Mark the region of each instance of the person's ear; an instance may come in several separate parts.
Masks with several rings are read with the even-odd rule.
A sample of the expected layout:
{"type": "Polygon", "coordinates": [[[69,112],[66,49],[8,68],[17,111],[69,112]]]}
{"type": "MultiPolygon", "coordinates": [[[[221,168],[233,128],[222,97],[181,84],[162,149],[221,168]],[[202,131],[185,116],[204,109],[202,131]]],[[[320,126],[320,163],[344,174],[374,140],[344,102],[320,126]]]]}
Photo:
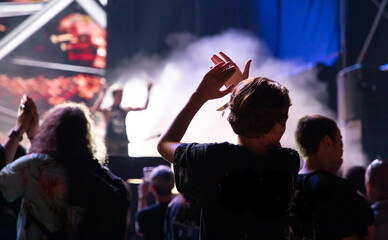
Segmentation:
{"type": "Polygon", "coordinates": [[[326,134],[322,140],[323,143],[325,147],[330,147],[333,143],[332,139],[327,135],[326,134]]]}
{"type": "Polygon", "coordinates": [[[273,129],[272,129],[276,135],[283,135],[285,131],[285,125],[283,125],[279,123],[275,123],[273,129]]]}

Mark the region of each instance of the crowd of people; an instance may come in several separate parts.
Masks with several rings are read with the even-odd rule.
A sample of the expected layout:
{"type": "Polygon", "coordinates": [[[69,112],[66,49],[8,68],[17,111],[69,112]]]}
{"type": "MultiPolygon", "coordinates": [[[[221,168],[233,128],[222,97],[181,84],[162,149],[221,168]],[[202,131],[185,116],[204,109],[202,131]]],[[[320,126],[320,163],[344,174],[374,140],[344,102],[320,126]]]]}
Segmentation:
{"type": "MultiPolygon", "coordinates": [[[[173,165],[173,169],[164,165],[154,167],[147,178],[138,187],[138,198],[135,222],[137,235],[143,239],[282,239],[286,240],[341,239],[388,239],[388,161],[377,158],[367,166],[354,169],[343,178],[337,175],[342,163],[343,146],[341,132],[334,120],[324,116],[313,114],[301,118],[296,126],[295,137],[298,150],[281,146],[280,141],[285,131],[290,108],[292,104],[287,87],[265,77],[249,77],[250,59],[246,64],[243,72],[226,54],[222,53],[210,57],[215,65],[206,73],[197,88],[166,131],[160,137],[157,148],[161,156],[173,165]],[[181,142],[192,120],[204,104],[210,100],[220,98],[230,93],[230,100],[226,106],[230,111],[227,118],[237,138],[237,144],[227,142],[215,143],[187,143],[181,142]],[[146,198],[151,193],[156,202],[150,206],[146,198]],[[179,193],[175,196],[171,193],[175,185],[179,193]]],[[[0,190],[7,201],[20,201],[15,205],[1,205],[2,209],[12,210],[13,215],[18,214],[18,221],[9,221],[3,210],[0,215],[0,239],[129,239],[130,212],[131,196],[128,184],[109,171],[104,163],[107,158],[105,145],[94,136],[93,122],[89,108],[80,103],[67,103],[56,106],[47,112],[39,127],[39,115],[33,100],[24,96],[20,106],[17,122],[0,150],[2,169],[0,173],[0,190]],[[29,138],[30,145],[25,154],[18,144],[24,134],[29,138]]],[[[144,107],[124,110],[120,105],[122,94],[120,89],[112,92],[116,100],[111,108],[101,109],[100,104],[106,91],[102,92],[92,111],[101,110],[109,123],[116,110],[121,111],[121,119],[128,111],[143,110],[147,108],[148,98],[144,107]]],[[[148,84],[148,94],[152,85],[148,84]]]]}

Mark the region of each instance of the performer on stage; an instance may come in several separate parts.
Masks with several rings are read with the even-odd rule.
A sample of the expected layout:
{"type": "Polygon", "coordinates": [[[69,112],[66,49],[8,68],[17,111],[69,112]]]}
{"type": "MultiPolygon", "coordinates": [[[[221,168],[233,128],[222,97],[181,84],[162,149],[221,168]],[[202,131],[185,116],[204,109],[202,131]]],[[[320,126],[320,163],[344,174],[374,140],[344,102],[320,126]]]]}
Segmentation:
{"type": "Polygon", "coordinates": [[[147,96],[146,101],[143,107],[122,107],[121,105],[123,93],[123,89],[118,85],[114,84],[109,89],[112,93],[113,99],[113,103],[110,107],[104,108],[101,107],[101,104],[104,97],[107,89],[105,84],[100,92],[98,98],[90,110],[93,112],[98,111],[103,113],[104,119],[106,124],[106,128],[105,141],[107,147],[108,155],[112,156],[113,155],[118,156],[123,155],[128,156],[128,145],[129,141],[126,132],[126,128],[125,119],[128,112],[133,111],[139,111],[147,109],[149,101],[150,91],[152,87],[152,83],[148,83],[147,88],[147,96]]]}

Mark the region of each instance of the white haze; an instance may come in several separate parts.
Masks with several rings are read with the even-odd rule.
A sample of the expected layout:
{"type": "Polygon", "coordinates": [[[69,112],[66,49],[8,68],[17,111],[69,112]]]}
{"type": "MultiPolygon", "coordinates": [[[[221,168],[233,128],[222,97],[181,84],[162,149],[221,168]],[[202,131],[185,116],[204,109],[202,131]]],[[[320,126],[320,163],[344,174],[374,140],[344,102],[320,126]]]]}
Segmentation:
{"type": "MultiPolygon", "coordinates": [[[[250,77],[257,76],[264,76],[277,81],[289,88],[292,103],[287,124],[287,129],[282,139],[282,146],[296,148],[293,135],[298,119],[309,114],[320,114],[336,119],[336,115],[327,108],[327,94],[326,85],[318,81],[314,74],[293,80],[288,79],[289,75],[303,70],[306,65],[301,60],[281,61],[270,56],[267,46],[261,41],[248,33],[231,30],[218,35],[196,39],[187,34],[176,34],[169,37],[168,42],[176,48],[164,60],[157,56],[146,58],[138,56],[123,63],[121,68],[115,70],[122,76],[116,81],[124,86],[124,96],[122,106],[144,106],[146,95],[146,82],[153,82],[154,86],[152,90],[148,109],[140,112],[130,112],[127,117],[127,131],[130,142],[129,149],[129,155],[134,157],[141,156],[160,156],[156,150],[157,136],[166,129],[189,98],[190,94],[194,91],[204,75],[213,64],[210,59],[211,55],[223,51],[237,63],[242,71],[248,58],[253,60],[250,71],[250,77]]],[[[226,119],[227,113],[223,117],[221,112],[215,110],[228,101],[229,95],[221,99],[209,101],[196,115],[182,141],[187,142],[218,142],[227,141],[236,143],[236,136],[230,127],[226,119]]],[[[111,105],[111,98],[108,93],[103,105],[111,105]]],[[[352,158],[353,161],[360,162],[359,160],[352,158]]],[[[351,152],[361,152],[357,149],[351,152]]]]}

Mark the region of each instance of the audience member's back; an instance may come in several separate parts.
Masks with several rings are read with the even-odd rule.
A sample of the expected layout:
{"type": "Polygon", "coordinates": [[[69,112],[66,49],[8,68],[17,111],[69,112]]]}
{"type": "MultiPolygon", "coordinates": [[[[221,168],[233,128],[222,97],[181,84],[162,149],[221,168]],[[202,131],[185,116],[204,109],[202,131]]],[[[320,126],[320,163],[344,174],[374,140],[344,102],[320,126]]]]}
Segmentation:
{"type": "Polygon", "coordinates": [[[229,103],[230,112],[228,120],[238,139],[238,144],[232,144],[227,142],[219,143],[182,143],[178,142],[182,136],[174,137],[175,133],[180,133],[186,127],[179,126],[180,120],[193,117],[192,110],[204,103],[203,99],[208,100],[220,95],[218,89],[223,84],[223,80],[217,79],[223,73],[212,73],[225,68],[225,77],[232,62],[218,65],[206,75],[196,91],[170,128],[162,137],[159,143],[158,148],[163,157],[174,163],[175,177],[178,190],[182,193],[192,195],[196,197],[202,209],[201,220],[201,239],[283,239],[285,235],[285,223],[293,190],[293,184],[296,178],[299,167],[299,156],[295,150],[280,147],[280,140],[284,132],[288,116],[288,110],[291,104],[287,89],[280,84],[264,77],[256,77],[243,80],[233,89],[229,103]],[[215,79],[218,85],[212,86],[215,79]]]}
{"type": "Polygon", "coordinates": [[[344,175],[344,178],[354,183],[358,192],[362,197],[366,198],[365,178],[365,171],[366,171],[365,167],[361,166],[353,166],[348,169],[344,175]]]}
{"type": "MultiPolygon", "coordinates": [[[[198,171],[197,180],[195,186],[191,186],[184,180],[180,180],[181,186],[177,189],[182,192],[199,192],[198,200],[202,210],[202,231],[206,233],[207,239],[252,239],[283,239],[289,206],[293,191],[293,182],[299,168],[299,157],[292,149],[276,148],[272,149],[264,156],[259,159],[242,146],[232,145],[228,143],[213,145],[207,145],[205,161],[209,161],[209,166],[198,171]],[[246,236],[241,236],[242,232],[246,236]]],[[[184,155],[178,150],[177,155],[180,159],[191,158],[191,156],[184,155]]],[[[186,173],[178,175],[184,177],[186,173]]]]}
{"type": "Polygon", "coordinates": [[[305,158],[305,162],[303,167],[299,173],[295,187],[296,189],[296,196],[292,211],[293,221],[291,222],[292,230],[292,235],[298,239],[329,239],[327,240],[343,239],[349,237],[355,238],[368,236],[368,232],[369,226],[373,226],[373,215],[369,214],[370,208],[362,197],[357,194],[354,184],[335,175],[342,164],[342,152],[343,154],[341,135],[337,125],[332,119],[318,115],[310,115],[300,119],[295,134],[295,138],[301,153],[305,158]]]}
{"type": "MultiPolygon", "coordinates": [[[[91,213],[88,207],[98,202],[105,197],[111,199],[106,195],[92,198],[99,195],[88,195],[88,201],[82,205],[78,200],[86,195],[88,191],[77,191],[77,188],[83,187],[88,190],[95,189],[97,183],[85,182],[83,177],[90,175],[95,175],[103,185],[110,189],[113,182],[107,177],[103,181],[101,172],[109,173],[101,167],[97,160],[99,156],[105,161],[104,146],[99,144],[93,133],[93,123],[88,109],[83,104],[65,103],[54,107],[47,112],[40,129],[34,137],[29,150],[30,154],[16,160],[4,167],[0,173],[1,177],[1,189],[7,200],[13,200],[22,197],[23,199],[18,221],[18,239],[108,239],[114,239],[123,240],[129,212],[122,211],[124,216],[120,223],[125,227],[118,238],[108,224],[94,226],[87,236],[78,234],[85,229],[81,227],[82,223],[91,213]],[[105,233],[111,231],[108,236],[98,233],[105,233]]],[[[98,214],[94,219],[103,218],[105,222],[114,222],[118,220],[106,218],[100,211],[108,211],[110,202],[98,207],[98,214]]],[[[125,195],[122,199],[128,204],[127,193],[124,188],[125,195]]],[[[116,203],[113,210],[118,208],[116,203]]]]}
{"type": "Polygon", "coordinates": [[[304,174],[299,175],[295,186],[297,194],[293,211],[293,215],[298,217],[293,229],[295,236],[302,236],[308,239],[339,239],[356,234],[358,230],[363,231],[365,236],[366,227],[359,222],[364,217],[359,211],[359,205],[362,199],[357,196],[355,186],[348,181],[325,171],[317,171],[316,173],[304,174]]]}
{"type": "Polygon", "coordinates": [[[154,240],[163,239],[164,233],[164,229],[165,215],[168,205],[172,198],[171,190],[174,188],[174,176],[171,168],[165,165],[160,165],[152,169],[150,176],[149,183],[145,182],[138,187],[139,195],[138,210],[136,214],[136,232],[146,240],[154,240]],[[156,203],[150,206],[147,205],[146,196],[149,192],[150,189],[155,198],[156,203]]]}
{"type": "Polygon", "coordinates": [[[200,236],[200,218],[201,210],[195,199],[191,196],[179,194],[169,204],[166,213],[164,234],[165,234],[164,240],[198,240],[200,236]]]}
{"type": "Polygon", "coordinates": [[[370,202],[376,218],[375,229],[375,240],[386,240],[388,237],[388,160],[377,160],[377,159],[373,161],[369,165],[366,171],[365,180],[367,191],[367,195],[370,202]]]}

